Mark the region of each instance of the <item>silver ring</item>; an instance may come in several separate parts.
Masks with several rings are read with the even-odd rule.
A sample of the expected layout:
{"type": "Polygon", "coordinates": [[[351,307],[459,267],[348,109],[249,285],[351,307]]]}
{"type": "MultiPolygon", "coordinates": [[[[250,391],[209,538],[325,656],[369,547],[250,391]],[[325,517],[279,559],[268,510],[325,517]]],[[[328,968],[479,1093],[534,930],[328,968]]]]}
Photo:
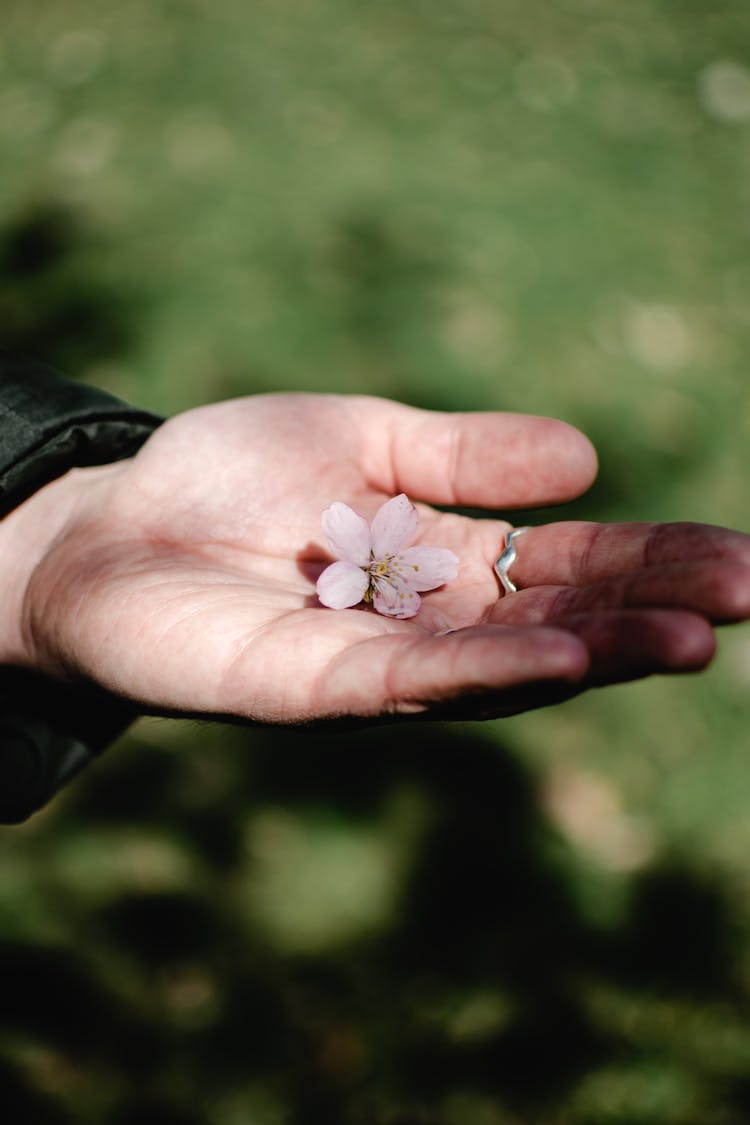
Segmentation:
{"type": "Polygon", "coordinates": [[[507,536],[505,548],[494,564],[494,569],[505,593],[512,593],[517,591],[517,587],[509,577],[508,572],[511,566],[515,562],[517,555],[514,539],[524,532],[530,530],[525,526],[510,530],[507,536]]]}

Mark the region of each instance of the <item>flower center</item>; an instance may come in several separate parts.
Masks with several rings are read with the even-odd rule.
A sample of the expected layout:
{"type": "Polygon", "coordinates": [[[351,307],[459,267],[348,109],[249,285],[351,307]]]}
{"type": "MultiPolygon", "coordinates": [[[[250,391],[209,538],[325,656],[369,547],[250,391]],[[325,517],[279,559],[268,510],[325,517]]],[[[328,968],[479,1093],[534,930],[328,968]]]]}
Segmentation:
{"type": "Polygon", "coordinates": [[[375,560],[369,564],[368,571],[371,577],[390,577],[392,570],[398,571],[398,566],[392,566],[395,555],[386,555],[384,558],[375,560]]]}

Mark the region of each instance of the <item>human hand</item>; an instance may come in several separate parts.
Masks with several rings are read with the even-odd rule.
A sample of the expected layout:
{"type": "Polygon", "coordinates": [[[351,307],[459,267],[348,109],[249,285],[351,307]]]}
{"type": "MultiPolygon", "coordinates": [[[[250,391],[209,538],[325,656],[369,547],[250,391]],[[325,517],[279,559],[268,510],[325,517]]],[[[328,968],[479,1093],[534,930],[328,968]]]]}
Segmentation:
{"type": "Polygon", "coordinates": [[[272,722],[419,714],[504,715],[559,700],[591,686],[654,673],[694,670],[709,662],[714,649],[713,625],[750,616],[750,536],[697,525],[632,525],[552,524],[529,531],[520,540],[513,575],[520,592],[501,598],[492,564],[501,551],[508,524],[435,511],[421,503],[418,542],[452,549],[461,563],[457,579],[426,597],[418,617],[403,622],[365,609],[327,610],[316,602],[315,579],[330,559],[319,527],[322,508],[342,499],[369,519],[385,499],[401,491],[428,504],[497,508],[536,506],[570,499],[590,485],[597,466],[588,440],[561,422],[515,415],[440,415],[373,398],[278,394],[221,403],[185,413],[164,424],[131,461],[73,472],[43,489],[3,521],[0,543],[10,613],[0,645],[1,662],[31,667],[54,677],[99,685],[145,710],[272,722]]]}

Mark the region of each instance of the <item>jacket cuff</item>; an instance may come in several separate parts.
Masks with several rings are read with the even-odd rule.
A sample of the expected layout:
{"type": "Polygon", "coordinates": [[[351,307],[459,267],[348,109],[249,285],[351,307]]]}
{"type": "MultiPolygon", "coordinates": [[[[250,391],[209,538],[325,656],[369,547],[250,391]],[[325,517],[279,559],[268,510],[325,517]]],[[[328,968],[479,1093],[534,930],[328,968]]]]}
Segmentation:
{"type": "Polygon", "coordinates": [[[71,468],[105,464],[132,456],[163,421],[157,416],[137,409],[96,388],[63,379],[38,363],[0,353],[0,518],[19,505],[36,491],[71,468]]]}
{"type": "MultiPolygon", "coordinates": [[[[66,380],[36,362],[0,353],[0,519],[35,492],[72,468],[105,464],[133,456],[164,419],[137,409],[94,387],[66,380]]],[[[0,823],[16,823],[26,819],[49,800],[58,789],[124,731],[136,715],[135,707],[93,686],[66,685],[27,670],[0,666],[0,823]]]]}
{"type": "Polygon", "coordinates": [[[67,782],[83,769],[124,732],[137,716],[137,710],[133,704],[115,697],[93,685],[72,685],[56,681],[25,669],[2,667],[0,671],[0,824],[20,823],[44,806],[67,782]]]}

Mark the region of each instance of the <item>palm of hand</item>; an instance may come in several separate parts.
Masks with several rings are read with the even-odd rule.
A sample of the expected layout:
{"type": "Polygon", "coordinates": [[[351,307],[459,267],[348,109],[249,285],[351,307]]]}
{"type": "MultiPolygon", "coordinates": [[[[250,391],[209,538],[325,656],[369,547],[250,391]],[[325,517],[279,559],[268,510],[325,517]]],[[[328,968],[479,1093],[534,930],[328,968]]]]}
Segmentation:
{"type": "MultiPolygon", "coordinates": [[[[677,597],[672,574],[660,584],[672,590],[672,610],[652,609],[666,598],[643,578],[642,544],[635,529],[615,532],[618,548],[591,553],[591,525],[555,525],[529,534],[548,538],[546,573],[530,574],[529,589],[500,602],[492,567],[508,525],[420,508],[419,542],[452,549],[460,561],[459,576],[451,585],[428,595],[418,618],[401,622],[364,609],[329,611],[318,606],[313,582],[329,557],[320,529],[320,512],[334,500],[343,500],[370,519],[385,498],[402,490],[433,502],[498,505],[545,503],[575,495],[590,482],[594,461],[584,440],[566,427],[541,420],[483,415],[471,420],[426,414],[376,400],[303,395],[270,395],[202,408],[174,419],[153,436],[135,460],[108,469],[93,499],[36,570],[31,627],[43,662],[50,671],[82,674],[151,709],[291,722],[340,716],[419,712],[463,700],[474,713],[507,713],[579,690],[590,680],[618,679],[662,668],[699,666],[711,657],[713,640],[705,618],[744,615],[744,602],[730,611],[704,606],[706,581],[692,574],[677,597]],[[626,636],[631,640],[624,662],[613,658],[626,636]],[[588,574],[575,562],[594,557],[588,574]]],[[[736,537],[729,551],[735,582],[750,605],[745,537],[736,537]]]]}

